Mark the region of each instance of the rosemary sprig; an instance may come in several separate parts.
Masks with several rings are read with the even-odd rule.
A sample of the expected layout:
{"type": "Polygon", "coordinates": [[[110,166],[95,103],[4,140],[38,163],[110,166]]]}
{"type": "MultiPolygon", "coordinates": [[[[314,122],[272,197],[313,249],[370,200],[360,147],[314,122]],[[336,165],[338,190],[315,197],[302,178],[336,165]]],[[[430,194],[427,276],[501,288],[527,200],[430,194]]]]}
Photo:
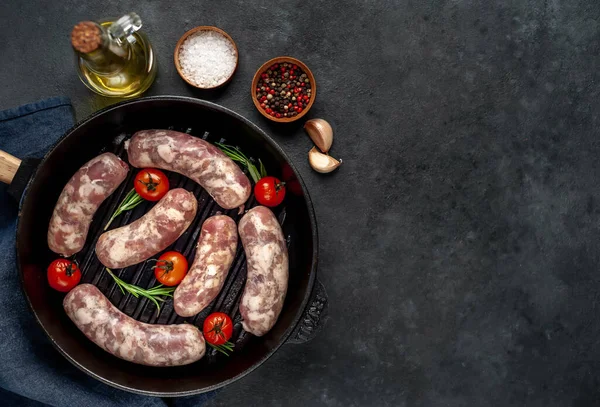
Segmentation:
{"type": "Polygon", "coordinates": [[[233,146],[220,143],[215,143],[223,152],[225,154],[234,161],[238,162],[247,168],[249,172],[251,177],[255,183],[259,181],[262,177],[267,176],[266,170],[261,160],[258,160],[260,169],[260,171],[256,166],[250,159],[241,152],[238,148],[233,146]]]}
{"type": "Polygon", "coordinates": [[[266,169],[261,160],[259,159],[260,168],[260,172],[261,178],[264,177],[268,176],[267,175],[266,169]]]}
{"type": "Polygon", "coordinates": [[[156,305],[158,312],[160,312],[159,300],[161,302],[167,301],[165,297],[173,297],[172,293],[175,291],[175,287],[165,287],[161,284],[150,289],[146,289],[130,284],[126,283],[118,277],[108,268],[105,269],[113,278],[123,294],[127,291],[137,298],[141,296],[146,297],[156,305]]]}
{"type": "Polygon", "coordinates": [[[212,344],[207,341],[206,343],[208,343],[211,347],[220,352],[228,356],[230,352],[233,352],[234,348],[234,344],[230,342],[226,342],[226,343],[220,345],[216,345],[212,344]]]}
{"type": "Polygon", "coordinates": [[[122,213],[126,211],[130,210],[134,208],[145,200],[135,191],[134,187],[126,196],[123,200],[119,205],[113,214],[104,228],[104,231],[106,231],[114,219],[122,213]]]}

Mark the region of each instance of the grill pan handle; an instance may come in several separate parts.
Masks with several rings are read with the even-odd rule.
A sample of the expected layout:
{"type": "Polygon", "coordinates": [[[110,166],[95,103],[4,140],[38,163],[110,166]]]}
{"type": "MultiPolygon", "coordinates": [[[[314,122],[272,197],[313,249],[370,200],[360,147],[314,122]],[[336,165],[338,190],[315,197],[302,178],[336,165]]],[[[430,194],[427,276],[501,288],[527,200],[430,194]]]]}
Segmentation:
{"type": "Polygon", "coordinates": [[[328,298],[325,288],[321,282],[317,279],[313,290],[311,296],[298,325],[286,343],[299,344],[307,342],[315,338],[325,324],[328,308],[328,298]]]}
{"type": "Polygon", "coordinates": [[[0,149],[0,182],[9,184],[8,193],[18,202],[19,202],[30,177],[34,172],[41,160],[33,158],[25,158],[23,161],[0,149]]]}
{"type": "Polygon", "coordinates": [[[4,151],[0,150],[0,181],[7,184],[11,184],[21,164],[21,160],[4,151]]]}

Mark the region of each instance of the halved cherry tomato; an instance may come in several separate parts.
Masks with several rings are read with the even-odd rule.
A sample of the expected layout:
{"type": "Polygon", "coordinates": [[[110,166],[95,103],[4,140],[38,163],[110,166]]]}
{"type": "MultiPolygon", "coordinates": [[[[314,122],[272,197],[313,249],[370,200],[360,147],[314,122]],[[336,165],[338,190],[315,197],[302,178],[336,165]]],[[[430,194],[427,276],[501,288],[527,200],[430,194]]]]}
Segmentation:
{"type": "Polygon", "coordinates": [[[174,251],[169,251],[160,256],[154,268],[155,278],[162,284],[166,286],[174,286],[179,284],[183,279],[187,273],[188,269],[188,263],[186,258],[181,253],[174,251]]]}
{"type": "Polygon", "coordinates": [[[150,201],[158,201],[169,191],[169,182],[167,176],[162,171],[155,169],[149,168],[139,171],[134,180],[134,187],[137,193],[144,199],[150,201]]]}
{"type": "Polygon", "coordinates": [[[47,276],[49,284],[55,290],[62,292],[68,292],[80,282],[81,278],[81,272],[78,266],[74,261],[66,259],[57,259],[50,264],[47,270],[47,276]]]}
{"type": "Polygon", "coordinates": [[[267,176],[260,179],[256,184],[254,190],[255,196],[258,202],[262,205],[270,207],[274,207],[282,203],[284,199],[286,190],[285,183],[272,176],[267,176]]]}
{"type": "Polygon", "coordinates": [[[233,326],[231,318],[226,313],[217,312],[209,315],[205,320],[203,324],[203,333],[206,341],[211,345],[217,346],[226,344],[231,337],[233,332],[233,326]]]}

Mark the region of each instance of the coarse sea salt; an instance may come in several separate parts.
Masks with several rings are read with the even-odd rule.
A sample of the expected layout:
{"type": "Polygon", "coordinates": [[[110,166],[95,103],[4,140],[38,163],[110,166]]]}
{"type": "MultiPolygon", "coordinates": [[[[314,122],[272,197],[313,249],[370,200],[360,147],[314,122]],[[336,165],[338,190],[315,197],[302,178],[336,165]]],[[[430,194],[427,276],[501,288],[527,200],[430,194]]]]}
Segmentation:
{"type": "Polygon", "coordinates": [[[235,69],[237,60],[236,50],[230,40],[218,32],[208,30],[204,30],[191,35],[182,44],[179,53],[179,61],[183,75],[191,82],[199,87],[206,88],[211,88],[219,85],[227,81],[235,69]]]}

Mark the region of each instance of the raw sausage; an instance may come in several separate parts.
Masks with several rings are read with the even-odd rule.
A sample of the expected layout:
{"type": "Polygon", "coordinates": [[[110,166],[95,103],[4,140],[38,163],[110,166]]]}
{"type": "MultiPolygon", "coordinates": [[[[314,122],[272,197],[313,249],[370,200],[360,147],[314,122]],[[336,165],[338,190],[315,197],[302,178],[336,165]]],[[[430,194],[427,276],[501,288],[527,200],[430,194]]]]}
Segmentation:
{"type": "Polygon", "coordinates": [[[101,263],[110,268],[123,268],[143,261],[163,250],[178,239],[190,225],[196,215],[197,207],[197,201],[192,193],[181,188],[177,188],[170,191],[145,215],[128,225],[107,232],[101,235],[96,246],[96,254],[101,263]]]}
{"type": "Polygon", "coordinates": [[[130,164],[139,168],[155,167],[179,173],[198,183],[211,195],[218,205],[225,209],[231,209],[239,207],[245,203],[251,194],[251,185],[249,180],[239,167],[218,148],[203,140],[184,133],[168,130],[145,130],[135,133],[127,145],[128,156],[130,164]]]}
{"type": "Polygon", "coordinates": [[[194,316],[204,309],[218,294],[223,286],[224,282],[235,256],[237,245],[237,227],[233,219],[224,215],[218,215],[209,218],[203,223],[194,261],[188,273],[174,292],[174,308],[177,314],[184,317],[194,316]]]}
{"type": "Polygon", "coordinates": [[[106,232],[100,236],[96,245],[96,254],[101,263],[109,268],[122,268],[142,262],[166,248],[178,239],[190,225],[196,215],[197,207],[197,201],[193,194],[181,188],[177,188],[170,191],[145,215],[128,225],[106,232]]]}
{"type": "Polygon", "coordinates": [[[150,366],[176,366],[190,364],[202,358],[205,353],[205,343],[202,333],[194,326],[190,324],[170,325],[147,324],[137,321],[118,310],[104,295],[98,288],[90,284],[81,284],[72,289],[64,299],[63,306],[68,316],[79,329],[94,343],[116,357],[135,363],[150,366]]]}
{"type": "Polygon", "coordinates": [[[84,246],[87,236],[89,227],[95,213],[103,201],[114,192],[126,177],[129,169],[128,165],[112,153],[104,153],[94,158],[81,167],[71,178],[61,192],[51,218],[47,235],[48,245],[53,252],[66,256],[70,256],[80,251],[84,246]]]}
{"type": "Polygon", "coordinates": [[[260,337],[267,333],[274,325],[281,311],[287,290],[288,280],[288,255],[286,243],[280,225],[273,213],[267,207],[259,206],[248,211],[239,222],[239,233],[247,259],[247,279],[240,305],[240,312],[243,318],[242,325],[246,331],[260,337]]]}

